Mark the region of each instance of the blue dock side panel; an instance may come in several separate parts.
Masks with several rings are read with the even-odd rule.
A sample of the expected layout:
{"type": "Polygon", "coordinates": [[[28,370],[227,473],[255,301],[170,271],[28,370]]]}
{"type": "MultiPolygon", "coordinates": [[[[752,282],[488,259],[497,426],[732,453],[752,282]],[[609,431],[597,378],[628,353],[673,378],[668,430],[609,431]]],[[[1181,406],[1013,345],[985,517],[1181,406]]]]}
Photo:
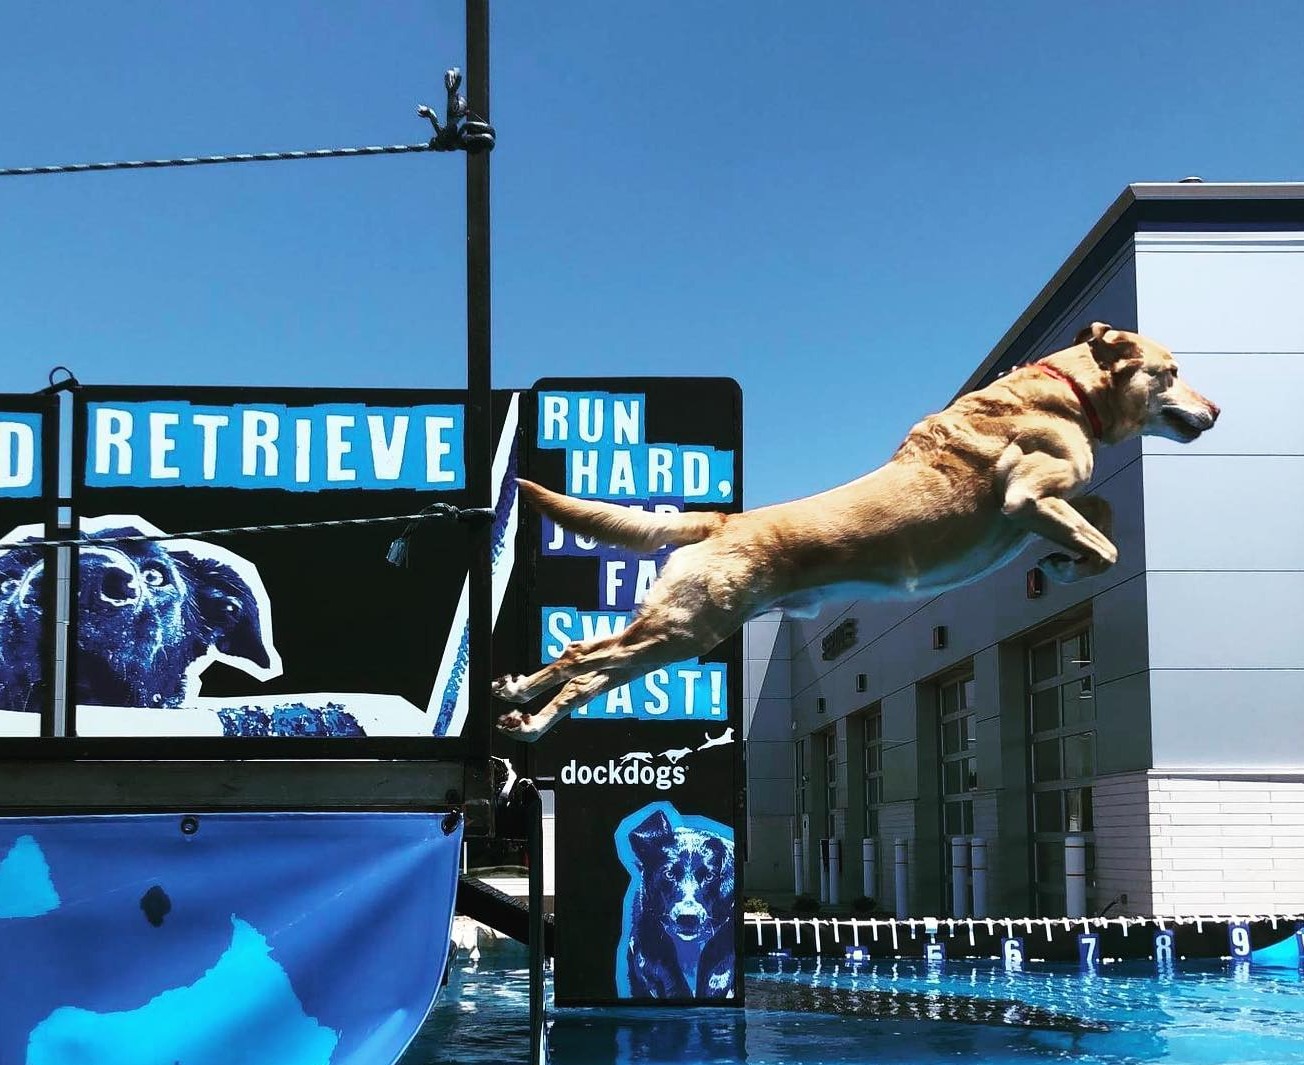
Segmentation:
{"type": "Polygon", "coordinates": [[[445,834],[442,815],[398,813],[231,814],[0,818],[0,1065],[228,1065],[383,1065],[394,1062],[413,1039],[437,993],[448,954],[462,838],[461,821],[445,834]]]}
{"type": "Polygon", "coordinates": [[[1293,934],[1265,947],[1253,951],[1250,959],[1253,966],[1299,970],[1304,963],[1304,925],[1300,925],[1293,934]]]}

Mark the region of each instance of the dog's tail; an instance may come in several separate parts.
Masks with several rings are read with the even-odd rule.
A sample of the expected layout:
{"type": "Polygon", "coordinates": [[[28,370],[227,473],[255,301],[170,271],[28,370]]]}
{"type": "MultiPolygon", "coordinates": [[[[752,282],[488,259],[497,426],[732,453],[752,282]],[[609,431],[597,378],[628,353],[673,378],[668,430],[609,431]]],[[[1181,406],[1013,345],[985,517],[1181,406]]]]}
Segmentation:
{"type": "Polygon", "coordinates": [[[556,493],[528,480],[517,479],[521,492],[533,507],[565,529],[611,545],[622,546],[644,551],[653,551],[664,545],[680,546],[704,540],[724,524],[727,515],[717,512],[648,513],[609,503],[579,499],[556,493]]]}

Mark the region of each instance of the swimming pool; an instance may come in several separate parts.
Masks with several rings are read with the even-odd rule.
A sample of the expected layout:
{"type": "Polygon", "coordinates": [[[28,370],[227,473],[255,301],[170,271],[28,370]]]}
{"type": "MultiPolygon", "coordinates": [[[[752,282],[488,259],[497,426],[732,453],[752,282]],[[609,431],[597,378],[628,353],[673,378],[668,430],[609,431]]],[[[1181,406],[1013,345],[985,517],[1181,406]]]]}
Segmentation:
{"type": "MultiPolygon", "coordinates": [[[[1169,1065],[1272,1065],[1304,1061],[1304,985],[1298,972],[1261,970],[1239,973],[1220,963],[1185,963],[1175,974],[1157,976],[1149,963],[1115,963],[1088,977],[1067,966],[1035,966],[1013,975],[990,963],[952,962],[933,972],[921,962],[852,963],[760,959],[747,964],[748,1010],[549,1010],[552,1065],[634,1065],[690,1062],[705,1065],[822,1065],[826,1063],[932,1063],[964,1057],[991,1065],[1025,1065],[1071,1059],[1076,1065],[1118,1065],[1164,1061],[1169,1065]]],[[[401,1065],[503,1065],[527,1061],[528,1000],[524,949],[512,946],[474,963],[459,957],[445,993],[401,1065]]]]}

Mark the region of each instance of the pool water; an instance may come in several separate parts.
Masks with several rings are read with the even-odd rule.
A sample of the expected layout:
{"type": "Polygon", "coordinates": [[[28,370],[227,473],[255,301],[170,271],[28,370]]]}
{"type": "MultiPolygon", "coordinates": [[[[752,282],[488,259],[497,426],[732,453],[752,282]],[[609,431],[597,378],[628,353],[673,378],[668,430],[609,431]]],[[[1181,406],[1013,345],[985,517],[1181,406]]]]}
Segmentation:
{"type": "MultiPolygon", "coordinates": [[[[1033,965],[1023,973],[1008,974],[992,963],[953,962],[934,972],[920,962],[763,961],[748,962],[748,1010],[550,1009],[550,1061],[555,1065],[655,1065],[673,1063],[773,1065],[821,1065],[825,1063],[929,1063],[964,1059],[995,1065],[1070,1061],[1078,1065],[1132,1065],[1162,1061],[1170,1065],[1272,1065],[1304,1061],[1304,984],[1299,973],[1267,970],[1233,971],[1227,964],[1187,962],[1171,975],[1157,975],[1147,963],[1110,964],[1091,976],[1066,966],[1033,965]]],[[[447,988],[401,1065],[503,1065],[528,1061],[528,982],[524,949],[498,950],[478,964],[459,957],[447,988]]]]}

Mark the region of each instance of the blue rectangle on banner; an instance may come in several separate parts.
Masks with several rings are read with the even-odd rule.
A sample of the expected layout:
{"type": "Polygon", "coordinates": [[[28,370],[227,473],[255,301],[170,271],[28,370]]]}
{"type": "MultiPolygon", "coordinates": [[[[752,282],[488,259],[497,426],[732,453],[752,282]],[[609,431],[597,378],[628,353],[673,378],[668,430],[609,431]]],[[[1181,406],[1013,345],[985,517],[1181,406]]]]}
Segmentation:
{"type": "Polygon", "coordinates": [[[38,413],[0,412],[0,498],[36,498],[42,493],[42,415],[38,413]]]}
{"type": "Polygon", "coordinates": [[[87,404],[86,483],[89,487],[206,487],[316,492],[329,489],[450,491],[465,488],[464,407],[450,404],[398,408],[341,403],[296,407],[272,404],[203,405],[171,400],[143,402],[94,402],[87,404]]]}

